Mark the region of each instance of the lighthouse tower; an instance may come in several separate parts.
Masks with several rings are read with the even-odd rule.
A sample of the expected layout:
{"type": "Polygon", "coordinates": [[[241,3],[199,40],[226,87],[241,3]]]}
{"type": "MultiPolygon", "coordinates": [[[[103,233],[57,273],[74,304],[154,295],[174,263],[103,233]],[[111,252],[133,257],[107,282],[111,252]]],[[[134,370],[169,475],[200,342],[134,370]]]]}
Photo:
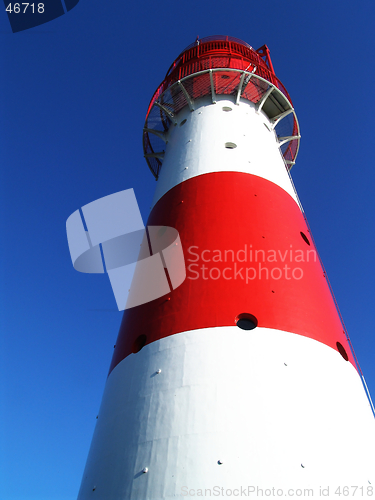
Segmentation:
{"type": "Polygon", "coordinates": [[[166,268],[171,293],[125,311],[120,329],[79,494],[79,500],[171,499],[195,496],[313,496],[375,496],[375,422],[370,399],[363,386],[361,374],[329,286],[289,172],[297,157],[300,135],[298,122],[289,94],[274,73],[267,45],[257,50],[240,40],[222,35],[198,40],[176,58],[154,95],[148,109],[143,135],[145,159],[157,181],[152,208],[147,225],[173,227],[179,232],[186,268],[186,279],[176,288],[166,268]]]}

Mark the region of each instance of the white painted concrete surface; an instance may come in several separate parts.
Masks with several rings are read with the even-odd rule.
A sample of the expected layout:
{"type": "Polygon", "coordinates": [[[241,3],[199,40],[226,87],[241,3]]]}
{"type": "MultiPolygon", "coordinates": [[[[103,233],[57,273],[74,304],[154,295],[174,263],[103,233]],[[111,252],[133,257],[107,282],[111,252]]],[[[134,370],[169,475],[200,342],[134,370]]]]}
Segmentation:
{"type": "Polygon", "coordinates": [[[375,422],[359,376],[354,367],[335,350],[312,339],[286,332],[262,328],[246,331],[234,326],[189,331],[165,338],[144,347],[139,353],[130,355],[115,368],[108,378],[78,500],[94,499],[107,500],[135,499],[150,500],[184,498],[188,490],[211,489],[215,487],[234,490],[241,487],[280,488],[286,496],[289,489],[314,488],[314,496],[319,496],[319,488],[330,486],[330,498],[339,498],[332,492],[339,486],[357,486],[367,488],[370,481],[375,487],[375,422]],[[141,473],[146,466],[149,472],[141,473]]]}

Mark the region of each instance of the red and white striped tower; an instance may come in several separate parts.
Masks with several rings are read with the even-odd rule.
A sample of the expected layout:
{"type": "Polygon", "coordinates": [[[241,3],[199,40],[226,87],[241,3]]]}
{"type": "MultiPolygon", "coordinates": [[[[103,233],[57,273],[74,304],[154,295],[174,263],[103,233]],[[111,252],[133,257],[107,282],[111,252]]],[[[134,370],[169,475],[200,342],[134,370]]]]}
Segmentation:
{"type": "Polygon", "coordinates": [[[194,496],[234,496],[303,496],[303,488],[314,488],[314,496],[336,496],[336,488],[357,486],[360,496],[370,496],[375,482],[375,421],[356,364],[289,173],[299,147],[299,126],[289,95],[275,75],[266,45],[256,51],[244,42],[230,37],[215,36],[198,41],[179,54],[150,102],[144,130],[145,157],[158,182],[148,225],[173,227],[179,231],[187,268],[187,279],[170,294],[126,311],[122,322],[78,499],[170,499],[194,496]]]}

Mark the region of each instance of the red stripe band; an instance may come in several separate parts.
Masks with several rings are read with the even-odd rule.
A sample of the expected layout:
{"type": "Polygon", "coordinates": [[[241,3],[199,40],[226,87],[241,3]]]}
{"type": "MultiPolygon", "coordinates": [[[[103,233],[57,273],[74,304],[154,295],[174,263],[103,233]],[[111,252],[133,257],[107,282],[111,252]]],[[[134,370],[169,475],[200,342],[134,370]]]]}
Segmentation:
{"type": "Polygon", "coordinates": [[[234,326],[239,314],[247,313],[256,317],[259,326],[286,331],[312,338],[337,350],[355,365],[327,283],[303,216],[296,202],[279,186],[258,176],[235,172],[220,172],[201,175],[179,184],[164,195],[153,208],[147,225],[162,225],[174,227],[179,231],[187,269],[185,282],[169,295],[125,311],[111,365],[110,372],[120,361],[143,345],[180,332],[211,327],[234,326]]]}

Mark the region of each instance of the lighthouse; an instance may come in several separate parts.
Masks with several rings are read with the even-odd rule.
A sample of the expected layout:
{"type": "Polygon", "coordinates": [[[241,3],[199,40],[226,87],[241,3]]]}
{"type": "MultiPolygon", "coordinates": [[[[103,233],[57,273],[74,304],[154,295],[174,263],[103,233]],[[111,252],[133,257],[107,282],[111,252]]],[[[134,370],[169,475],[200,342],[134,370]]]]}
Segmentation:
{"type": "Polygon", "coordinates": [[[228,36],[213,36],[194,42],[177,57],[150,101],[143,132],[144,157],[157,182],[147,228],[173,228],[178,231],[185,262],[186,279],[175,288],[165,265],[170,293],[125,310],[114,352],[78,498],[108,500],[136,499],[151,500],[199,497],[327,496],[335,499],[341,496],[375,496],[375,422],[371,399],[363,384],[364,380],[334,298],[290,174],[299,150],[300,128],[289,93],[275,74],[267,45],[255,50],[243,41],[228,36]]]}

